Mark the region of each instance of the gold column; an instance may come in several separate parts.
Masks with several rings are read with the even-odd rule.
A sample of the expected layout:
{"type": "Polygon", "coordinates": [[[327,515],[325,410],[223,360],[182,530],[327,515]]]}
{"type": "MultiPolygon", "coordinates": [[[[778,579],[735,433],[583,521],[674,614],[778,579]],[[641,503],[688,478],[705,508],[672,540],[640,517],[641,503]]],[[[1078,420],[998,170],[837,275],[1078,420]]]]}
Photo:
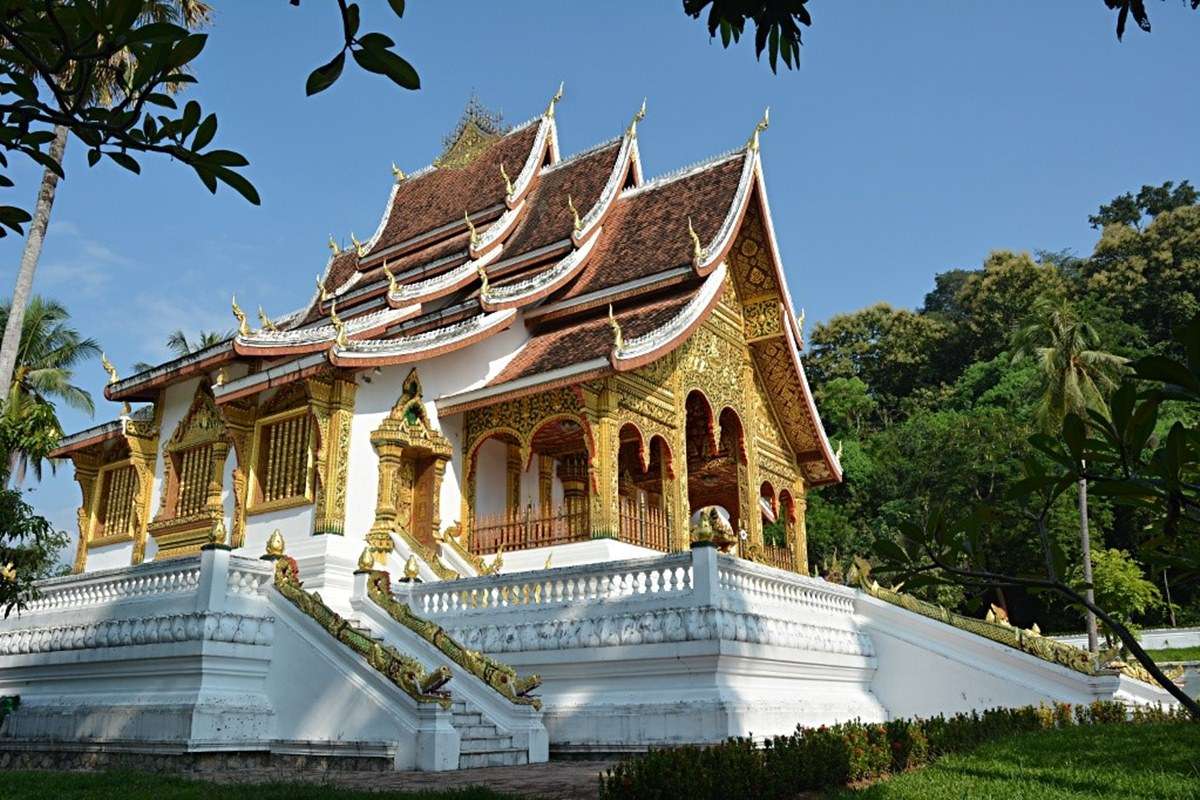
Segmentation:
{"type": "Polygon", "coordinates": [[[507,445],[506,472],[506,510],[511,517],[520,511],[521,505],[521,478],[523,470],[523,464],[520,445],[514,443],[507,445]]]}
{"type": "Polygon", "coordinates": [[[398,474],[402,464],[402,447],[393,444],[380,442],[375,444],[379,460],[377,494],[377,502],[374,522],[366,537],[369,547],[375,555],[378,564],[386,563],[387,555],[395,548],[391,535],[397,524],[397,518],[395,488],[398,474]]]}
{"type": "Polygon", "coordinates": [[[96,457],[82,454],[74,454],[72,458],[74,465],[75,479],[80,487],[82,499],[81,504],[77,511],[77,518],[79,537],[73,568],[73,573],[80,573],[84,570],[86,563],[88,540],[91,530],[93,518],[97,480],[100,464],[96,457]]]}
{"type": "Polygon", "coordinates": [[[441,526],[440,494],[445,475],[447,459],[443,458],[435,458],[433,466],[433,479],[431,503],[431,527],[435,539],[440,536],[441,526]]]}
{"type": "Polygon", "coordinates": [[[586,519],[585,513],[588,509],[588,483],[589,471],[587,454],[568,454],[558,461],[558,475],[563,487],[564,501],[564,513],[567,517],[570,534],[584,533],[578,528],[586,519]]]}
{"type": "MultiPolygon", "coordinates": [[[[228,441],[218,440],[211,445],[211,460],[207,490],[206,506],[214,515],[213,528],[219,530],[224,528],[223,524],[217,525],[218,520],[223,522],[224,514],[224,508],[221,497],[223,486],[223,472],[230,445],[228,441]]],[[[224,544],[224,540],[217,542],[224,544]]]]}
{"type": "Polygon", "coordinates": [[[542,515],[550,514],[553,502],[553,475],[554,459],[549,456],[538,454],[538,485],[539,505],[542,515]]]}
{"type": "Polygon", "coordinates": [[[618,505],[618,477],[619,425],[615,415],[618,400],[610,379],[583,386],[585,412],[594,438],[594,450],[590,455],[591,459],[590,466],[594,491],[591,498],[591,528],[594,537],[617,537],[619,528],[618,505]]]}
{"type": "Polygon", "coordinates": [[[796,493],[794,498],[795,514],[795,523],[790,523],[794,563],[796,572],[805,575],[809,574],[809,565],[807,552],[806,529],[806,517],[807,501],[802,481],[797,481],[795,489],[796,493]]]}
{"type": "Polygon", "coordinates": [[[248,403],[235,402],[219,407],[220,414],[233,447],[235,460],[235,467],[232,474],[232,489],[234,500],[234,506],[230,529],[230,545],[235,548],[243,546],[245,538],[245,511],[248,501],[247,493],[254,425],[254,408],[248,403]]]}
{"type": "Polygon", "coordinates": [[[318,446],[315,460],[317,492],[315,502],[314,534],[344,534],[346,493],[351,429],[357,385],[353,380],[346,380],[339,377],[330,382],[310,381],[310,407],[318,425],[318,446]]]}

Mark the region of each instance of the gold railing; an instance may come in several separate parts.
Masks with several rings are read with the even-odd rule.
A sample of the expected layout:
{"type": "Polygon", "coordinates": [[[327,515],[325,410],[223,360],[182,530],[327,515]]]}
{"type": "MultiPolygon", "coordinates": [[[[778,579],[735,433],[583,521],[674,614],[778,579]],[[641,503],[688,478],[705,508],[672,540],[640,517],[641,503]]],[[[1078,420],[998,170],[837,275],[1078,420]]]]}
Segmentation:
{"type": "Polygon", "coordinates": [[[103,502],[98,518],[98,529],[93,533],[97,537],[133,535],[134,521],[134,504],[136,500],[137,483],[134,467],[130,465],[114,468],[104,473],[103,502]]]}
{"type": "Polygon", "coordinates": [[[764,544],[761,551],[759,561],[769,566],[790,571],[795,571],[794,566],[794,556],[791,550],[787,546],[782,547],[764,544]]]}
{"type": "Polygon", "coordinates": [[[664,510],[623,496],[619,501],[619,539],[628,543],[664,552],[669,551],[670,531],[667,515],[664,510]]]}
{"type": "Polygon", "coordinates": [[[180,451],[176,456],[179,465],[178,476],[178,494],[175,512],[175,516],[184,517],[200,512],[207,504],[209,479],[212,468],[212,445],[202,445],[180,451]]]}
{"type": "Polygon", "coordinates": [[[577,511],[571,511],[561,508],[545,512],[527,507],[523,512],[477,515],[472,531],[470,548],[472,553],[478,555],[497,552],[501,546],[508,551],[550,546],[591,539],[590,518],[587,508],[577,511]]]}

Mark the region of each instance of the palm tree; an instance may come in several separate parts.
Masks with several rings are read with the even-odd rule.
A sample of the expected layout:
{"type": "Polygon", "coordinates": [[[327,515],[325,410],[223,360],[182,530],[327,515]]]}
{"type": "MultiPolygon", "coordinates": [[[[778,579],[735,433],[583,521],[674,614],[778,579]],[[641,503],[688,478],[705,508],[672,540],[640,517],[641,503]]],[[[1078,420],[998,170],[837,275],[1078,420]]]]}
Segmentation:
{"type": "MultiPolygon", "coordinates": [[[[14,371],[18,362],[18,350],[23,328],[23,318],[30,301],[34,276],[40,256],[59,179],[57,173],[47,167],[43,173],[13,292],[11,305],[0,348],[0,398],[7,397],[15,379],[14,371]]],[[[176,23],[191,28],[203,26],[211,18],[211,7],[203,0],[146,0],[141,17],[147,21],[176,23]]],[[[97,72],[91,92],[93,104],[108,106],[116,102],[122,95],[125,78],[136,68],[136,60],[129,51],[123,51],[108,64],[106,69],[97,72]]],[[[61,166],[68,133],[66,126],[58,125],[55,130],[48,154],[53,161],[61,166]]]]}
{"type": "MultiPolygon", "coordinates": [[[[1073,308],[1062,298],[1044,297],[1034,303],[1031,316],[1013,335],[1014,358],[1031,357],[1036,361],[1042,380],[1042,393],[1035,413],[1037,422],[1046,432],[1058,429],[1067,415],[1073,413],[1086,421],[1089,409],[1103,412],[1107,395],[1117,386],[1127,360],[1099,349],[1100,338],[1090,324],[1078,318],[1073,308]]],[[[1083,568],[1087,600],[1093,600],[1086,478],[1078,483],[1078,497],[1083,568]]],[[[1098,645],[1095,615],[1088,611],[1087,618],[1089,652],[1096,653],[1098,645]]]]}
{"type": "MultiPolygon", "coordinates": [[[[75,368],[83,362],[98,355],[99,347],[93,339],[84,337],[69,324],[70,315],[63,306],[55,301],[33,296],[25,310],[13,379],[4,402],[4,412],[10,425],[19,426],[21,419],[37,414],[49,416],[40,428],[60,430],[54,410],[56,400],[91,415],[95,409],[89,392],[72,383],[75,368]]],[[[9,474],[20,478],[28,466],[39,480],[44,452],[35,452],[17,445],[9,455],[9,474]]],[[[8,302],[0,305],[0,324],[6,324],[11,317],[11,307],[8,302]]]]}
{"type": "MultiPolygon", "coordinates": [[[[194,342],[190,340],[185,332],[181,329],[177,329],[168,335],[166,342],[167,347],[176,358],[180,358],[220,343],[234,336],[235,331],[211,331],[201,330],[194,342]]],[[[136,374],[152,369],[156,365],[146,362],[137,362],[132,366],[136,374]]]]}

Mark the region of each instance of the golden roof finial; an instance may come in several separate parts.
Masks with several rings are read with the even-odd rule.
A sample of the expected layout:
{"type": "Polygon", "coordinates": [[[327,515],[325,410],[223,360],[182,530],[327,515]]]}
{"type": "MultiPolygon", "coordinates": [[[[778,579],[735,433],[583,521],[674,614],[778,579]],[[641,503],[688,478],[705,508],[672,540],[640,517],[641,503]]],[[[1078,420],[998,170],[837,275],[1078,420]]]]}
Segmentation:
{"type": "Polygon", "coordinates": [[[110,385],[114,384],[119,380],[116,368],[107,358],[103,351],[100,355],[102,367],[109,376],[108,384],[110,385]]]}
{"type": "Polygon", "coordinates": [[[250,330],[246,316],[236,301],[236,295],[232,295],[231,302],[232,313],[238,321],[238,334],[244,336],[250,334],[250,330]]]}
{"type": "Polygon", "coordinates": [[[415,555],[410,554],[405,563],[404,570],[404,577],[410,581],[417,579],[419,576],[419,566],[415,555]]]}
{"type": "Polygon", "coordinates": [[[390,270],[386,258],[383,265],[383,271],[388,281],[388,293],[393,294],[397,292],[397,284],[395,276],[390,270]]]}
{"type": "Polygon", "coordinates": [[[621,327],[614,314],[613,306],[609,303],[608,312],[609,323],[613,333],[614,343],[612,348],[619,353],[623,348],[623,335],[621,327]]]}
{"type": "Polygon", "coordinates": [[[278,328],[272,321],[266,313],[260,304],[258,307],[258,317],[263,328],[263,329],[274,332],[278,330],[278,328]]]}
{"type": "Polygon", "coordinates": [[[363,572],[372,571],[375,567],[375,558],[369,545],[364,548],[359,557],[357,563],[358,570],[363,572]]]}
{"type": "Polygon", "coordinates": [[[275,529],[269,536],[265,544],[265,555],[273,557],[279,557],[283,555],[285,551],[285,541],[279,529],[275,529]]]}
{"type": "Polygon", "coordinates": [[[646,98],[644,98],[640,107],[633,117],[627,129],[627,135],[631,137],[636,136],[637,128],[637,124],[645,118],[646,112],[646,98]]]}
{"type": "Polygon", "coordinates": [[[500,172],[505,185],[506,198],[511,198],[514,193],[514,188],[510,178],[506,171],[505,165],[501,161],[500,168],[500,172]]]}
{"type": "Polygon", "coordinates": [[[475,246],[479,243],[480,239],[479,235],[467,211],[464,211],[464,219],[469,230],[470,234],[470,245],[475,246]]]}
{"type": "Polygon", "coordinates": [[[345,327],[345,322],[336,314],[336,298],[330,300],[330,321],[336,331],[335,345],[339,347],[345,347],[347,343],[345,327]]]}
{"type": "Polygon", "coordinates": [[[340,252],[340,248],[331,233],[328,240],[328,246],[334,256],[338,255],[340,252]]]}
{"type": "Polygon", "coordinates": [[[324,283],[320,274],[317,274],[316,279],[316,285],[320,302],[324,302],[329,300],[330,296],[325,287],[324,283]]]}
{"type": "Polygon", "coordinates": [[[481,284],[480,293],[481,297],[487,297],[490,293],[489,278],[485,266],[482,264],[477,264],[477,272],[480,278],[481,284]]]}
{"type": "Polygon", "coordinates": [[[805,310],[803,307],[798,315],[797,324],[800,334],[801,344],[803,344],[803,335],[805,320],[805,310]]]}
{"type": "Polygon", "coordinates": [[[700,238],[693,226],[690,215],[688,218],[688,231],[693,243],[693,261],[698,264],[704,261],[707,257],[707,250],[702,246],[700,238]]]}
{"type": "Polygon", "coordinates": [[[754,130],[747,144],[747,148],[752,151],[757,151],[759,148],[759,140],[760,134],[768,128],[769,124],[769,105],[764,111],[763,117],[756,125],[754,130]]]}
{"type": "Polygon", "coordinates": [[[407,177],[403,171],[393,161],[391,165],[392,174],[394,178],[397,182],[402,181],[407,177]]]}
{"type": "Polygon", "coordinates": [[[560,83],[560,85],[550,101],[544,113],[544,117],[553,118],[555,115],[555,106],[562,98],[564,93],[565,81],[560,83]]]}
{"type": "Polygon", "coordinates": [[[568,193],[568,207],[573,217],[573,230],[575,233],[579,233],[583,226],[578,212],[573,202],[572,196],[568,193]]]}
{"type": "Polygon", "coordinates": [[[358,240],[353,232],[351,232],[350,236],[353,247],[358,258],[361,258],[365,256],[366,252],[365,246],[358,240]]]}

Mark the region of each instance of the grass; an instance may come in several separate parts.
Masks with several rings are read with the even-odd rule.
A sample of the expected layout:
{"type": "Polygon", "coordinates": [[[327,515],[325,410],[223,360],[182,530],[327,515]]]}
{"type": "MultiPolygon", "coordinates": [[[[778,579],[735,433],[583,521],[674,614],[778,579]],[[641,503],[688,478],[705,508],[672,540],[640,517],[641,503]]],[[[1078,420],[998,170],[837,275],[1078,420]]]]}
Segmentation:
{"type": "Polygon", "coordinates": [[[860,790],[838,790],[825,796],[831,800],[1053,800],[1194,800],[1200,796],[1200,724],[1179,723],[1118,726],[1090,726],[1018,735],[986,745],[970,753],[946,757],[925,768],[886,780],[860,790]]]}
{"type": "Polygon", "coordinates": [[[1159,662],[1200,661],[1200,646],[1194,647],[1155,649],[1146,651],[1154,661],[1159,662]]]}
{"type": "Polygon", "coordinates": [[[331,785],[291,783],[248,784],[216,784],[170,775],[124,771],[52,773],[48,772],[14,771],[0,774],[0,795],[6,800],[167,800],[335,800],[518,800],[514,795],[497,793],[481,787],[440,791],[399,792],[379,792],[337,788],[331,785]]]}

